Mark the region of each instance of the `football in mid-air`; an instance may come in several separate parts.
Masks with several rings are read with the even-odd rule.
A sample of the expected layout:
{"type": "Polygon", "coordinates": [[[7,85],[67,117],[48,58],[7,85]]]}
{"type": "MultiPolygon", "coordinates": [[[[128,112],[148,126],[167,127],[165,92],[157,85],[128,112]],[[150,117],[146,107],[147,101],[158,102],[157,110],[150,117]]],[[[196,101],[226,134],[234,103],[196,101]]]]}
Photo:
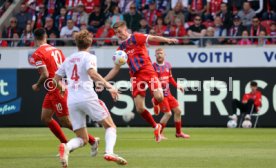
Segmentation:
{"type": "Polygon", "coordinates": [[[237,122],[234,120],[229,120],[227,123],[227,127],[230,128],[236,128],[237,126],[237,122]]]}
{"type": "Polygon", "coordinates": [[[128,57],[126,53],[125,52],[121,50],[117,50],[114,54],[112,60],[113,58],[113,62],[117,65],[124,65],[127,61],[128,57]]]}

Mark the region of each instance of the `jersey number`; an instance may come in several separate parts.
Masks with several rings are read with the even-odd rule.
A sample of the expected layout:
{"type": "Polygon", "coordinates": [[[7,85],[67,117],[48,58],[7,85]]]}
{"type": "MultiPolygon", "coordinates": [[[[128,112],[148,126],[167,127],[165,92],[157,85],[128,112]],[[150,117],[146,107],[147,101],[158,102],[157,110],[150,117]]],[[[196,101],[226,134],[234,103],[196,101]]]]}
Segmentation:
{"type": "Polygon", "coordinates": [[[77,65],[75,64],[72,72],[71,79],[77,81],[79,80],[78,71],[77,65]]]}
{"type": "Polygon", "coordinates": [[[53,50],[55,51],[52,51],[51,55],[54,59],[57,66],[58,68],[62,63],[62,57],[61,53],[57,50],[53,50]]]}

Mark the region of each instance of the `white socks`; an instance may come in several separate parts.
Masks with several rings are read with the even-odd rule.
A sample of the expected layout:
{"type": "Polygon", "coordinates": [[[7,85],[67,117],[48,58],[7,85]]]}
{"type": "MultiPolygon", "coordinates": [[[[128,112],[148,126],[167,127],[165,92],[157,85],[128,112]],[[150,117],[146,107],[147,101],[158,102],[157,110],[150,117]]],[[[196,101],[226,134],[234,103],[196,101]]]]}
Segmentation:
{"type": "Polygon", "coordinates": [[[65,145],[68,147],[69,151],[82,147],[84,144],[84,142],[82,138],[76,137],[72,139],[65,145]]]}
{"type": "Polygon", "coordinates": [[[116,129],[112,127],[110,127],[106,129],[105,136],[106,150],[104,151],[108,154],[113,154],[114,147],[116,142],[116,137],[117,137],[116,133],[116,129]]]}

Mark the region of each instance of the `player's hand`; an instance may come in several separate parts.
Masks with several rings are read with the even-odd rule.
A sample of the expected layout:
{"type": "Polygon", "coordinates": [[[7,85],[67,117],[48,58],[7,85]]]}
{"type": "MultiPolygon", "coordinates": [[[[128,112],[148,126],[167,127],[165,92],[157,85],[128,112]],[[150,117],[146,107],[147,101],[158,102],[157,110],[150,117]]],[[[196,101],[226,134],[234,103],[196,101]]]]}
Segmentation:
{"type": "Polygon", "coordinates": [[[32,87],[33,91],[37,92],[41,90],[40,89],[38,85],[37,84],[33,84],[32,87]]]}
{"type": "Polygon", "coordinates": [[[115,102],[117,101],[119,97],[119,93],[118,89],[117,89],[113,87],[114,88],[109,89],[109,91],[112,97],[115,102]]]}
{"type": "Polygon", "coordinates": [[[178,43],[178,39],[170,38],[172,39],[168,39],[167,42],[169,44],[177,44],[178,43]]]}

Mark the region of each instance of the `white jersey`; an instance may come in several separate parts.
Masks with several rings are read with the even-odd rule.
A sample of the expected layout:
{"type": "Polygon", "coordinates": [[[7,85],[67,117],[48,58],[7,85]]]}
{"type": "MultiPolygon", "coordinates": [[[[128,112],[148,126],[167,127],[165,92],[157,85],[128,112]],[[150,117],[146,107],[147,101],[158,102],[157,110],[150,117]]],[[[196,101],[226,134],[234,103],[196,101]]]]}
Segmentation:
{"type": "Polygon", "coordinates": [[[94,90],[93,85],[93,81],[90,77],[87,72],[90,68],[95,69],[97,72],[97,60],[96,56],[89,53],[85,51],[81,51],[73,54],[64,61],[64,62],[59,68],[56,73],[58,75],[62,77],[66,77],[66,80],[68,84],[68,105],[82,102],[94,100],[98,100],[98,97],[94,90]]]}

